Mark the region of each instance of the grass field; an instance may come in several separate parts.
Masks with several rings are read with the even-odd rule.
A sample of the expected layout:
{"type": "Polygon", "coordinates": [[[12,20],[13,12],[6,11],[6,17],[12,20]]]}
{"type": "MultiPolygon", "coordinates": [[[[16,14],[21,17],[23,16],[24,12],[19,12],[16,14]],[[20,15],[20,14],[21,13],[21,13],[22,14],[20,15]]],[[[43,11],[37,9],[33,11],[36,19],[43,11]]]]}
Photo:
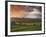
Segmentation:
{"type": "Polygon", "coordinates": [[[11,25],[11,32],[15,32],[26,31],[37,31],[41,30],[41,25],[42,27],[41,20],[42,19],[18,19],[20,18],[16,19],[12,18],[11,25]]]}

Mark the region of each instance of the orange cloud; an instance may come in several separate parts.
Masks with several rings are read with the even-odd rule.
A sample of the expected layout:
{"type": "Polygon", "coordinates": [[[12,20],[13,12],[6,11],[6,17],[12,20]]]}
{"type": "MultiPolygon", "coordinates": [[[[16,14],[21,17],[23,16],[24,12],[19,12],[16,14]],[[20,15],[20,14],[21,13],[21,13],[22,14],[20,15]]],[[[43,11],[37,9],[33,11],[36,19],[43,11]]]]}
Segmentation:
{"type": "Polygon", "coordinates": [[[11,5],[10,10],[10,16],[13,17],[22,17],[26,15],[25,10],[23,6],[13,5],[11,5]]]}

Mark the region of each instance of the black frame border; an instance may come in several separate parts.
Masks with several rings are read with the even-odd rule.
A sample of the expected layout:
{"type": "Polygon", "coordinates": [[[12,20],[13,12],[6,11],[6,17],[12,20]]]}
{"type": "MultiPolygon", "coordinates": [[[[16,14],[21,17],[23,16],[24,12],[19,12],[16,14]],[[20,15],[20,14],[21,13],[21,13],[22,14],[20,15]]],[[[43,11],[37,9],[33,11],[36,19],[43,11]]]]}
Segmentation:
{"type": "Polygon", "coordinates": [[[39,2],[33,2],[21,1],[5,1],[5,36],[22,36],[33,35],[38,35],[45,34],[45,3],[39,2]],[[7,5],[8,7],[8,2],[15,2],[26,3],[31,3],[40,4],[44,4],[44,33],[40,33],[32,34],[26,34],[14,35],[8,35],[8,10],[7,12],[8,8],[7,5]]]}

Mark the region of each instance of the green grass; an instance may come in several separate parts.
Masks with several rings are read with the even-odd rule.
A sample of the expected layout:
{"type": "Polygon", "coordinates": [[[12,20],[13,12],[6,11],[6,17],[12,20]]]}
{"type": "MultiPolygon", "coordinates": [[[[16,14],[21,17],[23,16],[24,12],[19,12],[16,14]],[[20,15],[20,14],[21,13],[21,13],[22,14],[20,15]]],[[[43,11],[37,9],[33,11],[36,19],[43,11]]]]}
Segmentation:
{"type": "Polygon", "coordinates": [[[41,22],[29,22],[31,23],[27,22],[29,23],[19,22],[12,22],[11,25],[11,32],[15,32],[26,31],[37,31],[41,30],[41,22]]]}

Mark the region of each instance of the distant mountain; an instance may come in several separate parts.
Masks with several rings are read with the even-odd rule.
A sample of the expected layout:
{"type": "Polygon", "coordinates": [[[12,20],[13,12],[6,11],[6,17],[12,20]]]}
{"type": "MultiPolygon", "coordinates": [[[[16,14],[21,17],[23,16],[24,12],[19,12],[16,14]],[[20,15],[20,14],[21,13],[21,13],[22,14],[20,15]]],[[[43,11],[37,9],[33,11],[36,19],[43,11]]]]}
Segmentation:
{"type": "Polygon", "coordinates": [[[11,21],[22,22],[40,22],[41,20],[42,19],[37,19],[25,18],[11,18],[11,21]]]}

